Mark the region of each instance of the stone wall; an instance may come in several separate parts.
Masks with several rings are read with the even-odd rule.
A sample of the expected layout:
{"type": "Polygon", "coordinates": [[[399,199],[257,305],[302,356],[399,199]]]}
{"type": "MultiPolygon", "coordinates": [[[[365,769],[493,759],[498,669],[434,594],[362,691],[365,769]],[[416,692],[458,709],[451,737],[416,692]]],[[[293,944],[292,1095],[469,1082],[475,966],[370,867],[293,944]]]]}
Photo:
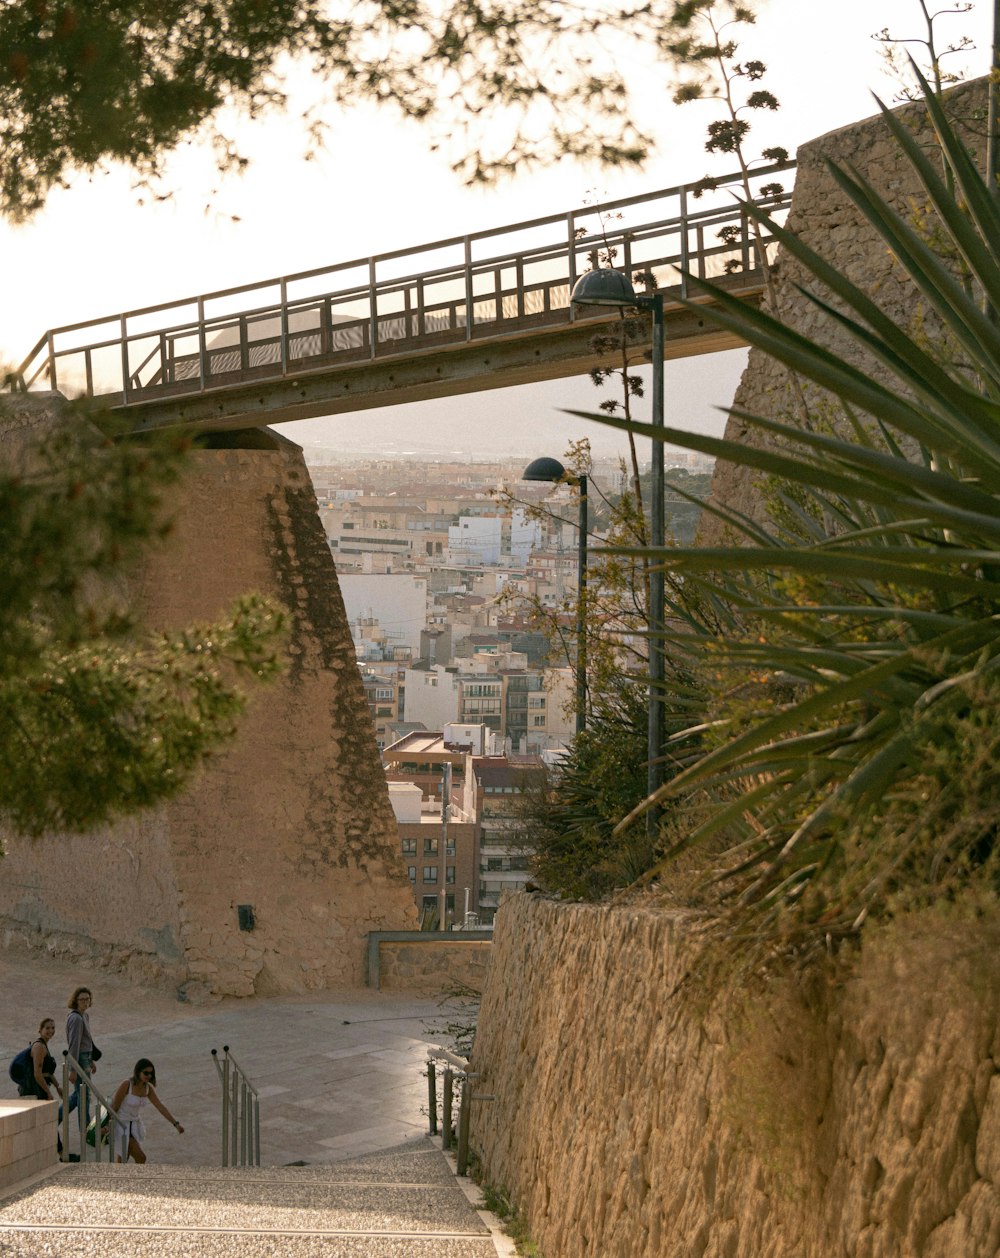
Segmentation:
{"type": "Polygon", "coordinates": [[[492,956],[492,936],[482,932],[424,932],[374,932],[369,938],[368,984],[378,990],[403,991],[431,995],[446,995],[464,987],[479,994],[484,990],[492,956]]]}
{"type": "MultiPolygon", "coordinates": [[[[786,226],[870,295],[903,328],[914,328],[919,311],[911,283],[882,240],[835,183],[826,162],[856,169],[904,218],[923,208],[926,198],[912,168],[891,137],[880,115],[814,139],[798,149],[793,198],[786,226]]],[[[817,287],[796,260],[779,250],[773,272],[776,309],[782,321],[850,361],[863,364],[879,378],[890,379],[886,370],[865,357],[843,328],[809,301],[795,286],[817,287]]],[[[737,409],[799,425],[802,403],[786,368],[759,350],[752,349],[733,403],[737,409]]],[[[719,461],[713,478],[712,499],[758,519],[765,515],[758,473],[719,461]]],[[[954,89],[947,95],[949,113],[974,152],[984,150],[986,92],[984,79],[954,89]]],[[[927,147],[934,142],[922,107],[914,105],[897,112],[927,147]]],[[[759,445],[768,439],[732,415],[724,432],[727,439],[759,445]]],[[[802,386],[809,404],[824,421],[833,419],[828,398],[807,382],[802,386]]],[[[705,513],[698,534],[704,545],[720,541],[721,524],[705,513]]],[[[921,330],[933,331],[930,321],[921,330]]]]}
{"type": "Polygon", "coordinates": [[[57,1165],[57,1104],[53,1101],[21,1099],[0,1101],[0,1198],[16,1186],[57,1165]]]}
{"type": "MultiPolygon", "coordinates": [[[[292,613],[288,668],[279,682],[254,693],[235,740],[179,799],[152,812],[83,837],[51,835],[34,842],[3,834],[0,922],[7,941],[43,947],[95,964],[125,969],[143,980],[176,983],[188,997],[262,994],[364,984],[366,937],[371,930],[412,928],[417,914],[397,848],[396,829],[332,561],[300,448],[267,432],[227,439],[225,447],[194,451],[188,473],[172,502],[175,528],[164,551],[152,554],[133,582],[133,598],[149,626],[167,628],[217,619],[241,593],[257,591],[277,597],[292,613]],[[257,925],[251,933],[239,928],[237,905],[252,905],[257,925]]],[[[59,401],[18,403],[36,416],[59,401]]]]}
{"type": "Polygon", "coordinates": [[[477,1091],[496,1098],[473,1104],[472,1146],[487,1182],[508,1192],[546,1258],[996,1258],[1000,1245],[1000,909],[928,911],[896,929],[870,930],[856,968],[843,964],[807,982],[777,978],[753,991],[711,981],[695,968],[683,918],[648,907],[614,908],[562,904],[523,894],[506,899],[497,919],[494,954],[473,1055],[477,1091]]]}

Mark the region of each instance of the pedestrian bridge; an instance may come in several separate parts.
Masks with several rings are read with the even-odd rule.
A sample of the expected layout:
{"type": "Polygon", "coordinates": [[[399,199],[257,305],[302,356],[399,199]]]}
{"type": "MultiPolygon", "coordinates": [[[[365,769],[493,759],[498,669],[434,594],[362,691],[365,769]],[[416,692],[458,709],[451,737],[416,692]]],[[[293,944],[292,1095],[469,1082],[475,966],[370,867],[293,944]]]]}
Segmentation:
{"type": "MultiPolygon", "coordinates": [[[[630,198],[587,206],[556,215],[52,329],[41,338],[15,377],[21,387],[98,397],[140,430],[179,424],[205,430],[259,426],[583,374],[609,355],[594,352],[593,336],[616,312],[571,307],[570,294],[578,276],[597,265],[650,275],[665,298],[666,358],[675,358],[733,348],[741,342],[713,327],[677,299],[689,297],[687,274],[710,279],[755,302],[764,287],[752,225],[743,207],[741,182],[734,175],[705,190],[686,184],[630,198]]],[[[779,221],[786,214],[791,192],[775,190],[774,175],[792,164],[765,168],[755,175],[754,199],[779,221]]],[[[693,287],[690,295],[697,303],[708,300],[693,287]]]]}

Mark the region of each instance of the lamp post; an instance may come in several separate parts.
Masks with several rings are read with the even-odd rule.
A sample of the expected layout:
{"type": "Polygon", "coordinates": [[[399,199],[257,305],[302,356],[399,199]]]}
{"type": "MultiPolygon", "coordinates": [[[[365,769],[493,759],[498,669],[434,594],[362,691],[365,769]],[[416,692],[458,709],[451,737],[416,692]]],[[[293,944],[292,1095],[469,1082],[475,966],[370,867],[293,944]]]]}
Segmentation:
{"type": "MultiPolygon", "coordinates": [[[[661,550],[665,543],[664,486],[664,314],[662,294],[658,292],[648,296],[638,296],[627,274],[610,268],[602,268],[582,274],[571,293],[571,303],[579,306],[632,307],[650,311],[652,316],[651,545],[654,550],[661,550]]],[[[664,653],[663,639],[665,611],[664,572],[655,560],[650,570],[649,634],[648,794],[653,795],[662,784],[663,701],[664,653]]],[[[658,827],[658,809],[652,808],[647,813],[647,833],[653,838],[658,827]]]]}
{"type": "MultiPolygon", "coordinates": [[[[582,733],[586,726],[587,678],[587,640],[586,617],[587,569],[588,479],[585,473],[575,474],[579,490],[578,562],[577,636],[576,681],[576,734],[582,733]]],[[[522,479],[526,481],[557,483],[566,478],[566,469],[559,461],[548,457],[542,457],[532,461],[522,474],[522,479]]]]}

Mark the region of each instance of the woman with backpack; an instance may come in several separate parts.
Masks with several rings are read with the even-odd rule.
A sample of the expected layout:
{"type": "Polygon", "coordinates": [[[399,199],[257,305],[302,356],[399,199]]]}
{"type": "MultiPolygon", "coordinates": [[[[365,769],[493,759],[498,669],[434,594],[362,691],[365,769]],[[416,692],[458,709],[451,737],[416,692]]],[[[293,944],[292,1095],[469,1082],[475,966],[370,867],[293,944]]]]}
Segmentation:
{"type": "Polygon", "coordinates": [[[53,1019],[47,1018],[40,1023],[37,1039],[32,1044],[30,1054],[30,1069],[19,1089],[20,1095],[43,1100],[53,1100],[52,1087],[61,1097],[61,1091],[55,1080],[56,1062],[49,1052],[48,1046],[55,1033],[55,1023],[53,1019]]]}

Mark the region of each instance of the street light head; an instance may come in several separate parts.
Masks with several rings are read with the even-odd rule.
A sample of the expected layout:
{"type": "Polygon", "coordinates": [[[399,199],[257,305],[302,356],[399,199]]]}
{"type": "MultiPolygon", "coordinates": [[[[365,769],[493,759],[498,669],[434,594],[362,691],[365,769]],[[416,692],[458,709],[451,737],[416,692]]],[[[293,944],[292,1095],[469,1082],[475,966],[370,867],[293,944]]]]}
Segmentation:
{"type": "Polygon", "coordinates": [[[620,271],[609,268],[600,268],[583,274],[576,282],[571,297],[571,303],[578,305],[613,306],[638,306],[640,302],[627,275],[620,271]]]}
{"type": "Polygon", "coordinates": [[[566,474],[566,469],[558,460],[548,457],[541,457],[532,461],[522,474],[522,480],[529,481],[557,483],[563,480],[566,474]]]}

